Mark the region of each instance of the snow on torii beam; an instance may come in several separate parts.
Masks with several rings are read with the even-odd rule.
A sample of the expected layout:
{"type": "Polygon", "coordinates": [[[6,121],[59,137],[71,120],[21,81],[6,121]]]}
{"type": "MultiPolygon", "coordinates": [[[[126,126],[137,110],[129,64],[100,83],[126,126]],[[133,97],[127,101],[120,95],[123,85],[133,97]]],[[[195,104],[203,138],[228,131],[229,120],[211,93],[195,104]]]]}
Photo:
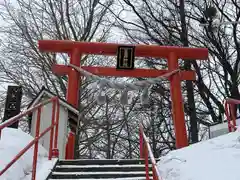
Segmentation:
{"type": "MultiPolygon", "coordinates": [[[[115,68],[107,67],[81,67],[92,73],[97,75],[108,76],[113,76],[146,77],[156,77],[164,73],[179,69],[178,59],[191,60],[195,59],[202,60],[206,60],[208,57],[208,49],[204,48],[194,48],[180,47],[168,46],[146,45],[135,45],[135,56],[139,57],[143,57],[166,58],[168,63],[168,70],[141,69],[127,70],[116,70],[115,68]]],[[[112,56],[116,55],[118,46],[125,45],[125,44],[106,43],[86,42],[81,42],[61,40],[39,40],[39,47],[40,51],[49,52],[64,53],[68,53],[70,56],[70,63],[76,66],[80,66],[80,59],[83,54],[108,55],[112,56]]],[[[195,80],[195,71],[182,71],[179,75],[178,73],[169,78],[170,82],[170,87],[172,103],[172,110],[175,134],[176,138],[176,147],[179,148],[184,147],[188,145],[188,141],[186,129],[185,122],[182,98],[181,89],[181,80],[195,80]]],[[[79,84],[80,79],[80,75],[78,72],[67,66],[59,65],[54,65],[53,70],[55,73],[63,75],[64,74],[68,74],[68,84],[67,101],[71,104],[76,107],[78,106],[79,84]]]]}

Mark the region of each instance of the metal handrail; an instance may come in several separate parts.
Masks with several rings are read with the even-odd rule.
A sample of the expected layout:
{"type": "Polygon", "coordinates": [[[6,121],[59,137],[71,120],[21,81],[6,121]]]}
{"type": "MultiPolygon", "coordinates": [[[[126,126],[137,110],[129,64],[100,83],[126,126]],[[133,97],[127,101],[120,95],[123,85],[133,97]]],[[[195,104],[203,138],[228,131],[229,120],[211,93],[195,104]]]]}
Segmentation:
{"type": "Polygon", "coordinates": [[[0,138],[1,136],[1,130],[6,127],[11,125],[18,121],[20,121],[20,117],[21,118],[25,116],[28,115],[39,108],[57,99],[57,97],[53,97],[53,98],[46,100],[41,103],[38,104],[31,108],[30,108],[27,110],[23,112],[22,112],[15,116],[7,120],[2,123],[0,123],[0,138]]]}
{"type": "Polygon", "coordinates": [[[240,100],[235,99],[231,98],[227,98],[226,100],[225,98],[225,114],[227,119],[229,132],[235,131],[237,129],[236,124],[236,118],[234,114],[234,105],[240,104],[240,100]],[[229,111],[230,108],[230,113],[229,111]]]}
{"type": "Polygon", "coordinates": [[[151,148],[147,137],[146,136],[143,129],[143,125],[140,123],[139,127],[140,129],[140,157],[145,159],[145,166],[146,176],[146,180],[148,180],[150,179],[149,176],[148,157],[149,155],[152,164],[153,172],[153,180],[161,180],[160,172],[159,171],[157,167],[156,161],[151,148]]]}
{"type": "Polygon", "coordinates": [[[60,111],[59,101],[58,97],[54,97],[52,98],[41,103],[40,103],[32,108],[31,108],[24,112],[19,114],[0,124],[0,138],[2,129],[7,127],[12,124],[18,121],[24,116],[29,114],[36,110],[37,110],[37,118],[36,127],[35,138],[20,151],[5,167],[4,169],[0,170],[0,176],[4,174],[16,161],[34,145],[33,163],[32,166],[33,166],[32,173],[32,180],[35,180],[36,176],[37,161],[38,155],[38,143],[39,139],[45,135],[46,133],[50,131],[50,139],[49,154],[48,159],[51,160],[53,156],[54,157],[58,157],[59,154],[57,145],[58,143],[58,135],[59,115],[59,109],[60,111]],[[51,125],[42,132],[40,134],[40,128],[41,112],[41,108],[45,105],[50,103],[52,103],[52,118],[51,125]],[[55,135],[54,132],[54,127],[55,129],[55,135]],[[55,116],[56,113],[56,118],[55,116]]]}

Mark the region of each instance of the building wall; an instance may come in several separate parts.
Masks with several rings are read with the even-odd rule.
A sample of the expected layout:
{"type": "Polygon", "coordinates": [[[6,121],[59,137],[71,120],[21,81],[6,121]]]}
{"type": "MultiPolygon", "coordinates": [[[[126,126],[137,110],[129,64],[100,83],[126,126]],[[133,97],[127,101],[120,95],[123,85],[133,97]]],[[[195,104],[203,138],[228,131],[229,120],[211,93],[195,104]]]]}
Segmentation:
{"type": "MultiPolygon", "coordinates": [[[[219,136],[229,133],[228,127],[228,123],[227,122],[223,122],[225,123],[218,124],[210,127],[210,138],[218,137],[219,136]]],[[[240,124],[240,119],[237,119],[236,121],[236,125],[239,126],[240,124]]]]}
{"type": "MultiPolygon", "coordinates": [[[[58,136],[58,140],[59,158],[61,159],[65,159],[65,146],[67,142],[67,125],[68,113],[65,109],[64,107],[60,106],[59,125],[58,136]]],[[[48,104],[42,108],[41,118],[40,127],[40,132],[42,132],[51,125],[52,111],[52,104],[48,104]]],[[[40,144],[48,151],[49,151],[50,139],[50,131],[42,137],[39,141],[40,144]]],[[[36,122],[37,112],[36,110],[33,114],[31,128],[31,135],[34,136],[35,136],[36,128],[36,122]]]]}

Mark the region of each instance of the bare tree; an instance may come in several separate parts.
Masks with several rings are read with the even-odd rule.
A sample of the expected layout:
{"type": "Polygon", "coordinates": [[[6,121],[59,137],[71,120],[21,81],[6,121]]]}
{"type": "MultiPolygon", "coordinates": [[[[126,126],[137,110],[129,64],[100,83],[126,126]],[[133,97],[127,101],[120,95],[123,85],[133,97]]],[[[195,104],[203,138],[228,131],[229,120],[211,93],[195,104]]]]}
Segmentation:
{"type": "MultiPolygon", "coordinates": [[[[45,54],[39,53],[37,46],[37,39],[69,39],[83,41],[107,41],[112,25],[126,35],[126,42],[137,43],[197,47],[207,47],[210,53],[209,60],[204,62],[190,61],[180,61],[181,68],[188,69],[195,68],[198,79],[194,82],[186,82],[183,87],[184,106],[190,142],[197,142],[199,137],[198,131],[200,127],[199,123],[210,122],[222,122],[224,110],[222,102],[225,97],[239,98],[240,94],[238,89],[239,81],[239,25],[235,24],[231,25],[216,27],[212,21],[206,27],[199,27],[199,23],[210,14],[205,11],[212,6],[217,9],[217,18],[220,22],[229,21],[240,21],[239,6],[236,0],[229,2],[222,2],[215,0],[187,1],[179,0],[142,0],[134,1],[126,0],[115,2],[113,7],[113,0],[101,2],[97,0],[55,2],[50,0],[43,1],[31,0],[17,0],[17,7],[6,2],[2,7],[1,16],[5,23],[1,28],[1,55],[3,59],[0,63],[0,67],[3,72],[2,82],[12,82],[22,85],[27,97],[32,98],[43,85],[60,95],[64,97],[66,90],[66,78],[56,76],[51,73],[51,67],[54,62],[68,64],[68,59],[66,55],[45,54]]],[[[150,95],[151,104],[148,108],[138,104],[139,97],[136,93],[131,104],[124,107],[117,103],[115,92],[111,91],[111,100],[103,106],[96,105],[95,92],[90,91],[92,83],[84,80],[81,101],[83,107],[81,121],[79,128],[79,147],[77,151],[80,157],[88,157],[92,158],[101,157],[109,158],[138,157],[138,124],[142,120],[156,157],[157,157],[175,148],[175,139],[171,117],[171,102],[169,90],[169,84],[164,81],[153,86],[150,95]]],[[[161,68],[168,68],[164,59],[145,58],[143,63],[137,64],[142,67],[161,68]]],[[[87,56],[82,59],[83,64],[99,64],[104,65],[104,61],[110,65],[111,59],[96,57],[102,61],[97,61],[95,56],[87,56]]]]}
{"type": "MultiPolygon", "coordinates": [[[[46,39],[59,40],[92,41],[106,41],[111,30],[111,24],[105,25],[105,22],[108,22],[108,7],[113,4],[113,0],[104,1],[104,6],[97,0],[67,0],[63,1],[43,0],[16,0],[14,4],[7,0],[1,5],[0,17],[4,24],[0,27],[1,39],[1,60],[0,64],[1,78],[1,83],[11,83],[21,85],[23,89],[24,96],[28,101],[33,99],[40,90],[43,85],[54,93],[65,98],[66,92],[67,76],[62,77],[54,75],[51,70],[53,63],[65,64],[69,64],[69,58],[66,54],[40,53],[38,49],[38,40],[46,39]]],[[[81,103],[83,112],[89,112],[94,111],[98,112],[95,108],[96,104],[96,100],[87,101],[89,93],[94,93],[89,87],[92,83],[83,78],[81,89],[81,103]]],[[[88,64],[98,63],[96,58],[92,56],[84,56],[82,60],[81,64],[88,64]]]]}
{"type": "Polygon", "coordinates": [[[209,48],[210,54],[210,59],[209,63],[202,65],[209,70],[207,71],[211,86],[210,92],[205,91],[208,97],[213,97],[212,93],[214,93],[216,99],[212,98],[213,101],[221,113],[223,112],[223,107],[220,105],[224,97],[240,98],[238,97],[240,96],[238,87],[239,83],[239,56],[240,52],[239,47],[239,24],[233,24],[223,25],[227,22],[235,21],[239,21],[240,15],[239,10],[239,6],[237,2],[233,0],[229,2],[222,2],[213,0],[213,1],[204,1],[196,3],[191,3],[194,10],[194,12],[188,14],[193,20],[198,21],[200,15],[206,19],[206,14],[202,7],[205,9],[212,7],[216,10],[217,14],[213,22],[210,22],[208,26],[204,26],[200,31],[193,30],[191,36],[194,40],[194,43],[200,43],[204,45],[209,48]],[[221,25],[215,24],[214,22],[219,23],[224,23],[221,25]],[[197,34],[201,37],[194,38],[197,34]]]}
{"type": "MultiPolygon", "coordinates": [[[[37,44],[38,40],[47,39],[69,40],[84,41],[102,41],[106,39],[110,30],[110,26],[103,26],[104,22],[107,18],[106,14],[108,13],[106,8],[99,4],[99,0],[81,1],[73,0],[59,1],[45,0],[41,1],[33,0],[18,0],[13,4],[7,1],[1,5],[1,18],[4,23],[0,28],[1,34],[1,55],[2,59],[0,63],[1,70],[4,74],[1,79],[2,82],[12,82],[22,86],[25,94],[28,98],[33,98],[40,89],[42,85],[51,90],[55,93],[62,96],[66,95],[66,79],[52,74],[51,69],[53,63],[68,63],[68,57],[65,55],[48,54],[39,52],[37,44]]],[[[106,1],[104,5],[110,6],[113,1],[106,1]]]]}
{"type": "MultiPolygon", "coordinates": [[[[166,0],[162,1],[156,0],[150,2],[145,0],[135,1],[124,0],[118,3],[118,8],[112,9],[111,11],[116,20],[116,27],[120,28],[129,42],[137,43],[197,47],[205,47],[209,49],[209,61],[201,62],[192,61],[190,62],[180,62],[180,66],[186,69],[190,69],[192,64],[197,74],[197,81],[193,82],[186,82],[186,86],[183,87],[183,95],[188,97],[184,98],[185,104],[185,111],[187,114],[187,125],[190,123],[189,127],[191,142],[198,142],[198,122],[222,122],[223,118],[224,108],[222,103],[225,96],[239,97],[238,86],[238,74],[239,64],[238,59],[239,44],[238,35],[239,29],[237,24],[232,25],[222,28],[217,28],[212,24],[203,28],[199,26],[202,18],[208,14],[205,10],[214,5],[218,11],[220,21],[239,21],[239,7],[236,1],[227,2],[211,1],[186,1],[166,0]],[[128,12],[128,16],[124,15],[128,12]]],[[[145,58],[145,66],[153,68],[166,68],[166,63],[161,60],[157,61],[151,58],[145,58]]],[[[161,91],[157,91],[160,95],[164,95],[166,99],[169,99],[169,93],[163,93],[163,91],[168,92],[168,88],[158,84],[154,90],[161,89],[161,91]]]]}

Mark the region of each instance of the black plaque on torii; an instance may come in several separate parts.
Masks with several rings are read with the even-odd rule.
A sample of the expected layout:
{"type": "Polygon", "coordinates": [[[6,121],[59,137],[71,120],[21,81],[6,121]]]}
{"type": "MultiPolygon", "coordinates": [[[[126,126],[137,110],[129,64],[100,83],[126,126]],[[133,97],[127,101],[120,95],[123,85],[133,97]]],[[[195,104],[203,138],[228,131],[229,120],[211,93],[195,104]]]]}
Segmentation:
{"type": "Polygon", "coordinates": [[[130,70],[134,69],[135,52],[135,47],[133,46],[119,46],[117,52],[117,64],[116,69],[121,69],[130,70]]]}

